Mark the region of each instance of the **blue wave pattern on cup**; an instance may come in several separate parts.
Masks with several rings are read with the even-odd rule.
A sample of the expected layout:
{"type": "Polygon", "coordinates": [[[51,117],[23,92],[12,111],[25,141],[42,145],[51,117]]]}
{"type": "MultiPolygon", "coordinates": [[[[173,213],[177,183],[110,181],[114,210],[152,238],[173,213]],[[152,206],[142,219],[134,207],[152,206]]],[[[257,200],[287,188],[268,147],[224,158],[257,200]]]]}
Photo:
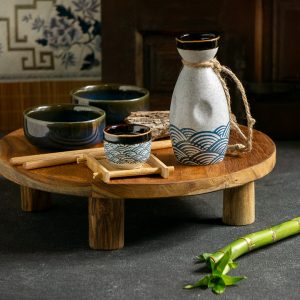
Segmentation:
{"type": "Polygon", "coordinates": [[[229,124],[220,126],[213,131],[204,131],[198,132],[193,129],[189,128],[179,128],[173,125],[170,125],[170,133],[172,140],[173,149],[176,157],[179,162],[184,164],[191,165],[205,165],[214,164],[219,162],[223,160],[227,149],[229,137],[230,127],[230,122],[229,124]]]}
{"type": "Polygon", "coordinates": [[[151,140],[143,143],[131,144],[117,144],[111,143],[104,141],[104,146],[105,154],[109,161],[113,164],[120,168],[138,168],[148,160],[150,156],[151,148],[151,140]]]}
{"type": "Polygon", "coordinates": [[[139,168],[149,159],[151,151],[151,129],[147,126],[142,125],[138,124],[117,124],[107,126],[104,130],[104,147],[105,155],[109,163],[118,168],[123,169],[130,169],[139,168]]]}

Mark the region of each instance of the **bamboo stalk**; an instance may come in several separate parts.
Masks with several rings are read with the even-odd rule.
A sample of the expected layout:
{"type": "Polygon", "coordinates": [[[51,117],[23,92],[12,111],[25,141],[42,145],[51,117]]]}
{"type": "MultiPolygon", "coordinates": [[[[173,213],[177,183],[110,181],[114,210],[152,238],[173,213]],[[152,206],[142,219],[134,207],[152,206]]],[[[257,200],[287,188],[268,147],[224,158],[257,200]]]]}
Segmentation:
{"type": "MultiPolygon", "coordinates": [[[[96,148],[92,148],[79,150],[75,150],[60,152],[49,153],[33,155],[17,157],[10,158],[10,163],[13,165],[23,165],[27,169],[34,169],[43,167],[52,166],[63,164],[76,162],[78,157],[82,156],[83,154],[87,154],[96,158],[100,157],[105,155],[103,146],[96,148]]],[[[172,146],[170,140],[163,140],[157,141],[152,142],[151,147],[152,150],[157,150],[166,148],[170,148],[172,146]]]]}
{"type": "Polygon", "coordinates": [[[262,247],[276,242],[280,240],[296,234],[300,233],[300,217],[291,220],[257,232],[249,234],[238,239],[229,244],[210,255],[209,258],[216,262],[231,248],[231,259],[233,260],[249,252],[262,247]]]}
{"type": "Polygon", "coordinates": [[[260,231],[246,235],[234,241],[213,253],[204,253],[198,256],[197,257],[198,262],[206,262],[211,270],[211,274],[204,277],[193,284],[186,285],[184,289],[190,289],[198,287],[210,287],[214,293],[220,294],[224,292],[226,286],[233,285],[246,277],[242,276],[230,276],[226,274],[232,269],[236,269],[237,265],[233,260],[241,256],[242,255],[254,250],[276,242],[296,234],[300,234],[300,217],[288,221],[260,231]]]}

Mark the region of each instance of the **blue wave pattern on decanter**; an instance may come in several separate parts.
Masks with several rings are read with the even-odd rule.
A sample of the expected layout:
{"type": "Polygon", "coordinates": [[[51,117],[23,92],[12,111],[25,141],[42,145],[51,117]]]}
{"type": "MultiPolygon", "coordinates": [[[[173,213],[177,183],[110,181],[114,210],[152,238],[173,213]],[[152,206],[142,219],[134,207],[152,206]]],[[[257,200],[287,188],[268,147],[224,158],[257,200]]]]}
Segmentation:
{"type": "Polygon", "coordinates": [[[227,149],[230,129],[230,122],[229,124],[220,126],[213,131],[204,131],[198,132],[190,128],[182,128],[180,129],[174,125],[170,124],[170,132],[174,153],[178,161],[183,164],[194,165],[205,165],[214,164],[219,162],[223,160],[227,149]]]}

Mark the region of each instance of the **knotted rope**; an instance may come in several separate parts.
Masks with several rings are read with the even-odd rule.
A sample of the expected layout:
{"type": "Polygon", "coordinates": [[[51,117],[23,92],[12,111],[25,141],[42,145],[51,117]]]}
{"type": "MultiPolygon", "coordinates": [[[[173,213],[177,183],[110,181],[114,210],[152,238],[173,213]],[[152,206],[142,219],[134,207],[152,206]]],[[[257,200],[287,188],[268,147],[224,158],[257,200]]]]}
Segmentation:
{"type": "Polygon", "coordinates": [[[182,60],[183,64],[190,67],[195,68],[212,68],[219,79],[221,83],[225,93],[229,113],[230,123],[231,127],[235,129],[241,137],[244,140],[245,144],[238,143],[233,145],[228,145],[228,152],[232,153],[239,152],[248,152],[252,150],[253,128],[254,123],[255,125],[255,119],[252,118],[249,105],[245,91],[245,90],[242,84],[235,74],[228,68],[220,64],[218,60],[214,58],[212,60],[200,63],[192,63],[182,60]],[[235,117],[231,109],[231,100],[230,93],[225,80],[221,74],[222,72],[230,76],[237,86],[241,94],[246,114],[247,122],[247,136],[243,133],[239,127],[235,117]]]}

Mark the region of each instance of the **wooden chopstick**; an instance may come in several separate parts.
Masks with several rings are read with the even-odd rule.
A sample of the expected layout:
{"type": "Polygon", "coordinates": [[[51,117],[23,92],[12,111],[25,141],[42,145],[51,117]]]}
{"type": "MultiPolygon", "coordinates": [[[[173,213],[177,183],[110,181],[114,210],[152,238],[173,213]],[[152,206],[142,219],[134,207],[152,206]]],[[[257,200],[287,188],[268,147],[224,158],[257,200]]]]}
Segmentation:
{"type": "MultiPolygon", "coordinates": [[[[82,158],[83,154],[87,154],[96,158],[100,157],[105,155],[103,146],[98,148],[92,148],[79,150],[75,150],[60,152],[49,153],[33,155],[26,156],[14,157],[9,160],[11,165],[23,165],[24,168],[29,169],[34,169],[38,168],[58,165],[72,163],[77,161],[77,158],[82,158]]],[[[172,145],[170,140],[163,140],[159,141],[153,141],[152,144],[151,149],[154,150],[162,149],[166,148],[170,148],[172,145]]]]}

